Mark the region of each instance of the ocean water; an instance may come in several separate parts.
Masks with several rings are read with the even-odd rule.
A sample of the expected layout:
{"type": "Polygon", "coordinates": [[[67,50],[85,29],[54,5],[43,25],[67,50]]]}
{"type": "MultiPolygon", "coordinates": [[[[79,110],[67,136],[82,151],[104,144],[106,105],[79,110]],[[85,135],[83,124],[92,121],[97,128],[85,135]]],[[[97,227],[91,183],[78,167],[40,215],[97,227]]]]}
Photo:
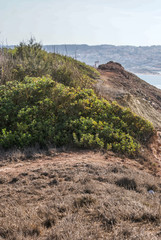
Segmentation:
{"type": "Polygon", "coordinates": [[[158,88],[161,89],[161,74],[159,75],[148,75],[140,74],[136,74],[137,76],[143,80],[144,80],[150,84],[153,85],[158,88]]]}

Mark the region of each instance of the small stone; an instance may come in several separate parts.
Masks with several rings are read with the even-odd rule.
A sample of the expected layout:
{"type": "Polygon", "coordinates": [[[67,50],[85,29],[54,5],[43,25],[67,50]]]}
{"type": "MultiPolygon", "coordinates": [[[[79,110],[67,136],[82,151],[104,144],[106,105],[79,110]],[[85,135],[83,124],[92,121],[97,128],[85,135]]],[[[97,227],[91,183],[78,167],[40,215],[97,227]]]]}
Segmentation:
{"type": "Polygon", "coordinates": [[[149,190],[148,192],[149,194],[153,194],[156,193],[152,190],[149,190]]]}

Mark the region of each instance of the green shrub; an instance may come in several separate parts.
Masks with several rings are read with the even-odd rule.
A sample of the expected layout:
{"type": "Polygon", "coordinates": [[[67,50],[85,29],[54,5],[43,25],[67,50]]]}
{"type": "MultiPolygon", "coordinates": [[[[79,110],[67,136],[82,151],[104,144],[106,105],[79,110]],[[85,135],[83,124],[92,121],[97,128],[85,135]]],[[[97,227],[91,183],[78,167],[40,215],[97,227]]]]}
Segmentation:
{"type": "Polygon", "coordinates": [[[141,143],[146,143],[154,133],[153,126],[148,122],[132,113],[128,110],[121,107],[115,103],[110,104],[108,101],[98,98],[91,89],[86,89],[82,90],[79,88],[75,89],[56,82],[49,77],[36,78],[26,77],[23,82],[15,81],[10,82],[0,86],[0,146],[7,148],[14,146],[22,147],[32,145],[38,143],[43,146],[50,143],[60,146],[70,144],[87,148],[102,148],[119,152],[126,153],[133,155],[138,151],[141,143]]]}

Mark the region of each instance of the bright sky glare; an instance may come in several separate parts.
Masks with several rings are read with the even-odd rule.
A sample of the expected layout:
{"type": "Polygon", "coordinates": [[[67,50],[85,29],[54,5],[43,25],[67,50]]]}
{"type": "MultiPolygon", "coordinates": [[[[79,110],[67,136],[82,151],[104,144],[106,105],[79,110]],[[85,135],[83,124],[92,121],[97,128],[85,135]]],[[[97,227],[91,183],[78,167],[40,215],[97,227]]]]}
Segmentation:
{"type": "Polygon", "coordinates": [[[44,44],[86,44],[93,45],[102,44],[125,45],[147,46],[148,45],[161,45],[161,0],[78,0],[0,0],[0,42],[4,44],[17,44],[23,40],[28,40],[31,36],[35,37],[37,41],[40,41],[44,44]]]}

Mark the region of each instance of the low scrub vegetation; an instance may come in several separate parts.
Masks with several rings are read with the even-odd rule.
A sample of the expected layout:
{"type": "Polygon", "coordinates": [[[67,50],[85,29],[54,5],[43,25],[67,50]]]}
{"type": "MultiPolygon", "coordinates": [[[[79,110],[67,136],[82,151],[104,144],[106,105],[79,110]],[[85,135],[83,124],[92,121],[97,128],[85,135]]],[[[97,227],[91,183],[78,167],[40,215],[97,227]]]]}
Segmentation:
{"type": "Polygon", "coordinates": [[[111,150],[126,153],[133,155],[137,152],[141,143],[146,143],[154,133],[154,129],[150,123],[132,113],[127,109],[121,107],[115,103],[110,104],[108,101],[97,97],[93,90],[68,87],[62,84],[56,82],[49,77],[36,78],[32,77],[25,77],[24,81],[12,81],[0,86],[0,145],[5,148],[9,148],[14,146],[21,147],[35,145],[37,142],[41,147],[50,143],[56,146],[70,145],[74,145],[85,148],[95,148],[111,150]]]}

